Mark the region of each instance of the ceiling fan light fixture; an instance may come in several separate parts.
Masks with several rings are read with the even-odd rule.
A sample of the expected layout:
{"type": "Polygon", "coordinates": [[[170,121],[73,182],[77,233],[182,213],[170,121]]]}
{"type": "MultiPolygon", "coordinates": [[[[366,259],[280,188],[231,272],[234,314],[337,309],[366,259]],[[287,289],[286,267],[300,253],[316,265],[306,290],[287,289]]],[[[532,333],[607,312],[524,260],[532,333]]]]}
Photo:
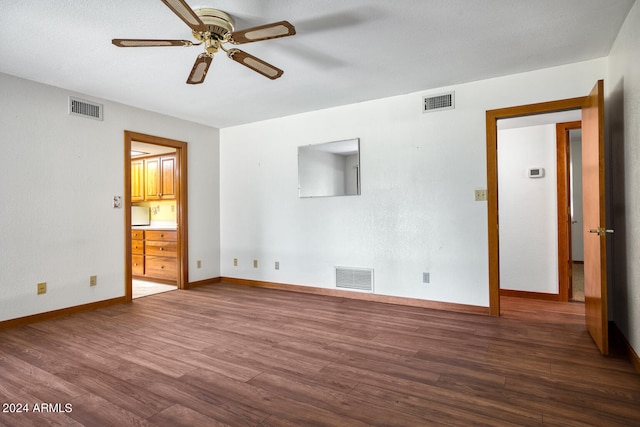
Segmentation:
{"type": "Polygon", "coordinates": [[[191,84],[199,84],[203,83],[215,53],[220,49],[226,52],[231,59],[261,74],[270,79],[274,80],[284,75],[282,70],[256,57],[238,49],[227,49],[222,45],[226,43],[239,44],[290,36],[296,34],[295,27],[287,21],[281,21],[237,31],[234,31],[234,21],[232,17],[223,11],[211,8],[199,8],[194,10],[183,0],[163,0],[161,1],[192,29],[192,35],[198,41],[195,43],[183,40],[131,39],[112,39],[112,43],[117,47],[194,46],[204,45],[205,52],[200,54],[196,59],[186,83],[191,84]]]}

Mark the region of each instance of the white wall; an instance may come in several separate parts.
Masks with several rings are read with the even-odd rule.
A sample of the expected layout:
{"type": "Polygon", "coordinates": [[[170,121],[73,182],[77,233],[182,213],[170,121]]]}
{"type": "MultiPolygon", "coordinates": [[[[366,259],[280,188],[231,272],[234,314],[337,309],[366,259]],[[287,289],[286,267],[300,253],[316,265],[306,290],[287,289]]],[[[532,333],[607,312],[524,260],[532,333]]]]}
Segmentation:
{"type": "Polygon", "coordinates": [[[637,353],[640,354],[640,261],[640,197],[640,170],[639,166],[640,150],[640,2],[635,2],[615,42],[610,54],[610,69],[608,82],[609,95],[607,106],[609,121],[611,157],[608,166],[612,173],[611,185],[608,190],[613,194],[613,202],[609,222],[616,233],[608,238],[614,248],[609,258],[613,265],[613,273],[610,277],[610,288],[613,287],[613,318],[637,353]]]}
{"type": "Polygon", "coordinates": [[[330,288],[334,286],[333,269],[334,265],[375,268],[376,293],[482,306],[488,306],[487,233],[487,203],[474,201],[474,190],[486,187],[485,110],[587,95],[597,79],[606,77],[606,58],[586,62],[428,91],[437,94],[450,89],[456,90],[456,110],[422,114],[420,106],[422,93],[416,93],[229,128],[221,129],[221,271],[224,276],[330,288]],[[297,196],[297,146],[345,139],[360,137],[362,196],[300,200],[297,196]],[[422,284],[422,271],[431,273],[431,284],[422,284]],[[253,258],[260,261],[258,270],[251,267],[253,258]],[[280,261],[280,271],[272,268],[275,261],[280,261]],[[233,258],[239,258],[239,267],[233,267],[233,258]]]}
{"type": "Polygon", "coordinates": [[[124,129],[188,142],[189,176],[189,229],[190,281],[219,276],[219,130],[212,128],[98,99],[6,75],[0,73],[0,195],[0,321],[117,297],[124,295],[124,209],[112,209],[112,197],[124,193],[124,129]],[[68,95],[76,96],[104,104],[104,122],[67,115],[68,95]],[[36,283],[46,280],[48,289],[46,295],[36,295],[36,283]],[[98,286],[89,288],[89,275],[98,275],[98,286]],[[198,270],[194,266],[197,259],[202,259],[202,268],[198,270]]]}
{"type": "Polygon", "coordinates": [[[499,237],[500,255],[500,288],[514,290],[555,294],[559,293],[558,275],[557,177],[556,172],[556,135],[555,124],[498,130],[498,180],[500,233],[499,237]],[[544,169],[544,176],[540,178],[528,178],[528,170],[533,167],[544,169]]]}

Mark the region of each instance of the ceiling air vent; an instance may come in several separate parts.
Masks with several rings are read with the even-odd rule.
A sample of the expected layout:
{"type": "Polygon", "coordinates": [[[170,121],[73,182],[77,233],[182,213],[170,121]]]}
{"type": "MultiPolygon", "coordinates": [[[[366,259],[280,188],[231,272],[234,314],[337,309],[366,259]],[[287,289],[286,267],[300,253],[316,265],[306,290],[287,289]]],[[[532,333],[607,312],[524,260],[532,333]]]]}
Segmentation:
{"type": "Polygon", "coordinates": [[[79,116],[85,117],[97,120],[103,120],[103,105],[76,98],[69,96],[69,114],[79,116]]]}
{"type": "Polygon", "coordinates": [[[423,97],[423,113],[437,111],[453,109],[455,108],[455,100],[454,96],[455,92],[451,91],[453,92],[431,96],[427,96],[423,97]]]}
{"type": "Polygon", "coordinates": [[[345,267],[335,267],[336,279],[336,288],[366,292],[373,292],[373,269],[368,269],[345,267]]]}

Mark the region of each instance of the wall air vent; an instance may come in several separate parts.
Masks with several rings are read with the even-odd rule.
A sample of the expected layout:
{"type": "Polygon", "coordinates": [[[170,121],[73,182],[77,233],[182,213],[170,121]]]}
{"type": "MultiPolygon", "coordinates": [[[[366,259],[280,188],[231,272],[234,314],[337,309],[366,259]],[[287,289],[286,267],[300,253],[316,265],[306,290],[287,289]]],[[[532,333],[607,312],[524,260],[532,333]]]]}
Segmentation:
{"type": "Polygon", "coordinates": [[[69,114],[72,115],[80,116],[103,121],[103,105],[91,102],[70,96],[69,99],[69,114]]]}
{"type": "Polygon", "coordinates": [[[423,96],[423,113],[437,111],[453,109],[455,108],[455,99],[454,94],[456,93],[452,91],[448,93],[431,96],[423,96]]]}
{"type": "Polygon", "coordinates": [[[335,267],[336,288],[341,289],[352,290],[364,292],[373,292],[373,269],[369,269],[345,267],[335,267]]]}

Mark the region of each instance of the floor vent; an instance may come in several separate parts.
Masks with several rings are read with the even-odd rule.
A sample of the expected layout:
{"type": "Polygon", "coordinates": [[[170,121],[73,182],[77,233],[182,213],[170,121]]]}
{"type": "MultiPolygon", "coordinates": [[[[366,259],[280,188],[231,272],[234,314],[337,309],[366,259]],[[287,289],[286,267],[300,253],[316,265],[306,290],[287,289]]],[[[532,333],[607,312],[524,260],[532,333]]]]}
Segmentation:
{"type": "Polygon", "coordinates": [[[452,91],[448,93],[432,96],[428,96],[423,97],[423,113],[437,111],[453,109],[455,108],[455,99],[454,94],[456,93],[452,91]]]}
{"type": "Polygon", "coordinates": [[[345,267],[335,267],[336,283],[336,288],[366,292],[373,292],[373,269],[369,269],[345,267]]]}
{"type": "Polygon", "coordinates": [[[69,114],[79,116],[85,117],[97,120],[103,120],[103,105],[76,98],[69,96],[69,114]]]}

